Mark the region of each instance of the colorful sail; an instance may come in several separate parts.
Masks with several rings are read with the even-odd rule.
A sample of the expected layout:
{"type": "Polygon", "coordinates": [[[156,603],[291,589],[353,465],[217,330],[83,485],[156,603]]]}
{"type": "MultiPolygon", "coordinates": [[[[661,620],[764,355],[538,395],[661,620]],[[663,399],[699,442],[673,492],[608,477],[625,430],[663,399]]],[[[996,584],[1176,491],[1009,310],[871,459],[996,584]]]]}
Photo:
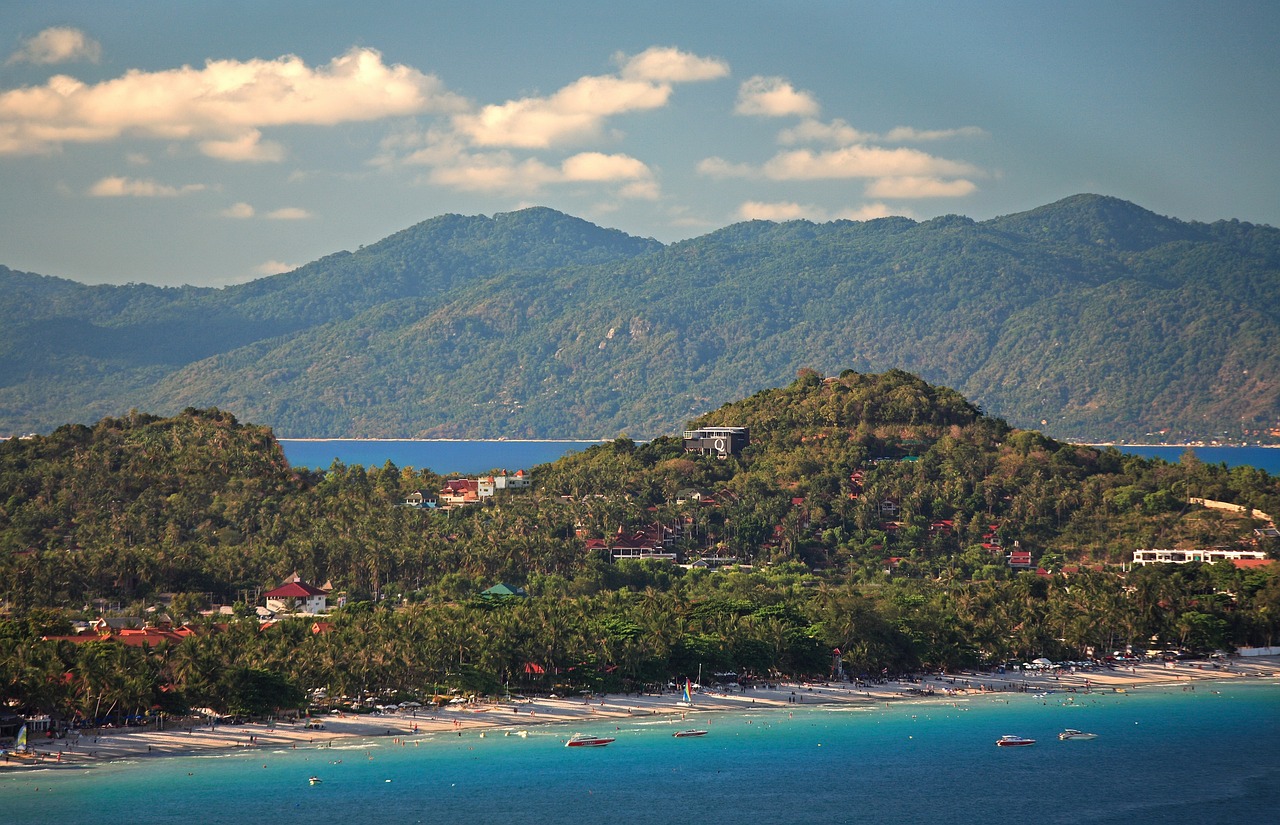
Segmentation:
{"type": "Polygon", "coordinates": [[[691,684],[690,680],[686,677],[686,683],[684,687],[683,701],[691,704],[692,701],[691,696],[691,684]]]}
{"type": "Polygon", "coordinates": [[[25,751],[27,748],[27,727],[24,723],[20,728],[14,743],[15,750],[19,752],[25,751]]]}

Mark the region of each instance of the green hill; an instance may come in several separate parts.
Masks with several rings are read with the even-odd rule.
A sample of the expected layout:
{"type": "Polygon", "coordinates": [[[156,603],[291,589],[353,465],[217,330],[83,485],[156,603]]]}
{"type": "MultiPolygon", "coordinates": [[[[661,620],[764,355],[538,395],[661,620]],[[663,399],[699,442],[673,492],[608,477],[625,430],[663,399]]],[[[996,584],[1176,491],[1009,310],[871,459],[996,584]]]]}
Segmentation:
{"type": "Polygon", "coordinates": [[[269,425],[283,436],[380,437],[597,437],[621,433],[646,438],[666,433],[725,401],[789,381],[802,366],[824,371],[904,369],[955,388],[990,412],[1059,437],[1082,440],[1263,437],[1280,422],[1280,230],[1230,221],[1205,224],[1168,219],[1114,198],[1083,194],[1035,210],[979,223],[955,215],[922,222],[901,218],[823,224],[747,222],[667,247],[540,208],[492,217],[438,217],[352,253],[334,254],[292,272],[224,290],[92,287],[0,270],[0,280],[14,299],[0,313],[0,432],[44,431],[67,420],[90,420],[136,407],[166,412],[212,405],[269,425]]]}
{"type": "Polygon", "coordinates": [[[1135,547],[1232,548],[1280,552],[1257,511],[1280,512],[1278,480],[1253,468],[1203,464],[1189,455],[1176,464],[1059,442],[984,414],[959,393],[904,372],[822,374],[805,368],[794,381],[721,406],[692,424],[749,426],[751,444],[727,459],[685,453],[681,439],[666,436],[641,444],[623,437],[533,469],[531,486],[450,511],[403,506],[410,492],[441,489],[442,478],[390,465],[293,472],[267,428],[240,423],[219,409],[189,409],[169,419],[137,413],[0,443],[0,682],[11,705],[70,717],[207,707],[239,713],[295,705],[319,687],[330,697],[405,694],[426,700],[448,689],[492,694],[638,691],[699,670],[829,679],[833,648],[853,675],[988,666],[1044,655],[1073,661],[1129,646],[1200,650],[1270,643],[1280,626],[1280,579],[1272,566],[1190,563],[1126,567],[1135,547]],[[322,633],[307,614],[260,624],[261,593],[293,573],[334,586],[322,633]],[[71,633],[71,622],[105,615],[157,624],[194,622],[185,637],[161,630],[141,647],[71,633]],[[613,558],[620,541],[656,535],[675,560],[613,558]],[[520,586],[529,597],[482,598],[497,581],[520,586]],[[1190,503],[1200,497],[1240,505],[1240,512],[1190,503]]]}

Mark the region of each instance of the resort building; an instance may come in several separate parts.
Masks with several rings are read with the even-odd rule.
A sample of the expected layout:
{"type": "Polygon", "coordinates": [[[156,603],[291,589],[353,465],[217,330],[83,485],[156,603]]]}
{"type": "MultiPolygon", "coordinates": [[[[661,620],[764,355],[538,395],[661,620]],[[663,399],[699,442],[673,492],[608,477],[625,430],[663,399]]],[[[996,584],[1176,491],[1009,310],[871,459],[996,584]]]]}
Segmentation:
{"type": "Polygon", "coordinates": [[[1267,559],[1266,552],[1255,549],[1207,548],[1186,550],[1174,549],[1147,549],[1135,550],[1133,554],[1133,565],[1143,565],[1161,563],[1182,564],[1194,562],[1214,563],[1226,560],[1267,559]]]}
{"type": "Polygon", "coordinates": [[[271,614],[292,613],[314,615],[326,612],[328,591],[306,583],[296,572],[279,587],[264,594],[266,601],[266,608],[271,614]]]}
{"type": "Polygon", "coordinates": [[[496,475],[486,476],[476,479],[457,478],[446,480],[445,485],[438,493],[436,498],[440,509],[444,509],[480,503],[484,499],[493,497],[498,491],[528,488],[531,484],[531,478],[523,469],[509,475],[505,470],[496,475]]]}
{"type": "Polygon", "coordinates": [[[413,508],[435,508],[437,505],[437,498],[436,494],[426,490],[417,490],[410,493],[406,498],[404,502],[405,506],[413,508]]]}
{"type": "Polygon", "coordinates": [[[619,527],[617,535],[611,539],[587,539],[585,543],[587,551],[607,551],[613,561],[625,559],[638,560],[648,559],[675,562],[677,558],[675,545],[679,537],[679,526],[671,527],[657,524],[628,533],[619,527]]]}
{"type": "Polygon", "coordinates": [[[683,431],[683,445],[685,452],[706,455],[712,455],[722,459],[740,452],[749,445],[749,430],[744,427],[706,427],[692,431],[683,431]]]}

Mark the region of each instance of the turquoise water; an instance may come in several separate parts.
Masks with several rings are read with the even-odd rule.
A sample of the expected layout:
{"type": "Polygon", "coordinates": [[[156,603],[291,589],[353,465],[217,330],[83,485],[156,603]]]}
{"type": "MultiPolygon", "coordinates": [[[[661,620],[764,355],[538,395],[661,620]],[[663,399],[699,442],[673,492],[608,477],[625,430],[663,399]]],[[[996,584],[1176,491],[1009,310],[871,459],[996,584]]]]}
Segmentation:
{"type": "MultiPolygon", "coordinates": [[[[325,469],[337,458],[349,465],[376,467],[390,461],[397,466],[432,470],[443,474],[452,473],[474,474],[500,468],[529,469],[539,464],[552,462],[572,451],[581,451],[601,442],[564,440],[552,441],[480,441],[362,440],[340,439],[314,441],[310,440],[280,439],[285,455],[293,466],[325,469]]],[[[1193,450],[1206,463],[1225,463],[1229,466],[1254,466],[1273,475],[1280,475],[1280,448],[1242,447],[1198,447],[1193,450]]],[[[1118,448],[1125,452],[1177,462],[1186,448],[1157,446],[1126,446],[1118,448]]]]}
{"type": "Polygon", "coordinates": [[[0,774],[0,808],[7,823],[236,823],[278,821],[412,823],[561,823],[596,815],[632,825],[698,820],[792,823],[988,822],[998,817],[1045,823],[1271,822],[1280,806],[1280,683],[1201,683],[1193,691],[1145,689],[1125,694],[977,697],[967,701],[899,702],[867,709],[833,706],[696,717],[711,733],[700,739],[673,739],[670,721],[582,727],[582,731],[617,735],[616,743],[601,749],[565,749],[562,740],[578,728],[531,728],[529,738],[441,734],[400,747],[387,738],[325,749],[144,760],[95,768],[0,774]],[[1006,732],[1037,738],[1034,748],[1000,749],[992,743],[1006,732]],[[1097,741],[1059,742],[1055,734],[1066,726],[1099,733],[1097,741]],[[307,785],[311,774],[322,776],[322,786],[307,785]]]}
{"type": "Polygon", "coordinates": [[[286,456],[292,466],[319,469],[328,468],[336,458],[348,465],[379,467],[390,461],[398,467],[412,467],[442,473],[476,474],[504,468],[514,471],[552,462],[573,451],[582,451],[601,442],[568,440],[550,441],[485,440],[481,441],[367,440],[334,439],[330,440],[311,440],[279,439],[286,456]]]}

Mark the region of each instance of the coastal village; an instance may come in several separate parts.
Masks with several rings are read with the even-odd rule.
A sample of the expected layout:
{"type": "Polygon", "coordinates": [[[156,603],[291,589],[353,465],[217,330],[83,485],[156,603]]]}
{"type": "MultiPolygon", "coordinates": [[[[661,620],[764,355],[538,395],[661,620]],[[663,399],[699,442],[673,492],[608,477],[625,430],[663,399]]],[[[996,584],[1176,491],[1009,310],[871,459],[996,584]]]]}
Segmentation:
{"type": "MultiPolygon", "coordinates": [[[[713,544],[688,553],[689,542],[680,541],[699,519],[690,514],[676,521],[619,525],[611,536],[590,536],[580,522],[576,534],[586,552],[620,562],[657,562],[704,570],[751,569],[713,544]]],[[[167,614],[163,596],[141,617],[110,615],[75,623],[73,634],[45,637],[45,641],[77,643],[97,642],[130,647],[173,647],[198,634],[224,632],[230,625],[217,621],[244,618],[234,605],[215,605],[205,612],[214,624],[175,623],[167,614]]],[[[329,581],[317,586],[296,573],[262,589],[251,609],[262,633],[271,633],[277,624],[303,622],[316,637],[334,631],[329,612],[346,604],[346,596],[329,581]]],[[[1136,664],[1161,667],[1145,679],[1169,679],[1171,667],[1184,671],[1164,648],[1136,652],[1129,648],[1091,664],[1047,665],[1025,663],[1017,675],[978,674],[980,689],[1024,689],[1051,674],[1056,683],[1069,676],[1095,688],[1108,685],[1107,673],[1128,662],[1119,672],[1127,684],[1137,679],[1136,664]]],[[[471,478],[447,478],[439,490],[418,490],[404,498],[403,507],[446,515],[453,510],[496,505],[505,495],[518,495],[532,487],[532,474],[523,470],[471,478]]],[[[22,717],[11,713],[0,719],[0,748],[12,752],[16,742],[44,742],[44,757],[72,758],[73,742],[84,740],[78,724],[46,715],[22,717]]],[[[1229,563],[1243,570],[1275,564],[1261,548],[1236,546],[1195,549],[1138,549],[1133,552],[1133,567],[1150,564],[1229,563]]],[[[1047,570],[996,521],[982,534],[982,549],[1013,570],[1027,570],[1041,577],[1074,576],[1080,564],[1047,570]]],[[[376,695],[345,700],[382,714],[375,727],[407,733],[436,727],[453,709],[452,697],[445,696],[443,705],[420,716],[421,703],[412,701],[412,727],[407,729],[404,707],[385,707],[376,695]]],[[[684,432],[684,452],[722,459],[741,453],[751,443],[747,427],[710,427],[684,432]]],[[[912,681],[881,688],[852,678],[846,687],[825,687],[815,701],[849,701],[914,695],[935,689],[912,681]]],[[[1189,504],[1253,519],[1263,524],[1253,530],[1257,542],[1278,535],[1270,515],[1214,500],[1196,499],[1189,504]]],[[[1280,647],[1230,651],[1236,674],[1267,674],[1280,647]]],[[[882,457],[847,477],[846,495],[855,502],[867,494],[869,478],[880,467],[917,460],[912,454],[882,457]]],[[[673,505],[711,511],[731,502],[735,494],[727,489],[679,491],[673,505]]],[[[888,538],[904,528],[906,516],[898,499],[885,498],[870,503],[882,520],[878,525],[888,538]]],[[[640,699],[589,707],[593,717],[619,712],[668,712],[668,708],[640,699]]],[[[517,724],[521,706],[499,703],[479,707],[493,712],[480,725],[517,724]]],[[[525,599],[524,588],[501,581],[476,595],[482,600],[525,599]]],[[[579,717],[577,705],[558,706],[553,698],[543,698],[544,720],[579,717]]],[[[224,729],[217,739],[219,714],[187,724],[211,724],[206,742],[240,743],[224,729]]],[[[741,706],[734,693],[719,685],[722,693],[709,692],[702,700],[705,708],[717,703],[741,706]]],[[[287,726],[295,714],[270,722],[269,733],[287,742],[295,735],[287,726]]],[[[905,574],[906,555],[884,557],[883,571],[891,577],[905,574]]],[[[928,537],[949,537],[956,526],[950,518],[928,523],[928,537]]],[[[752,683],[751,702],[777,701],[777,688],[752,683]]],[[[306,725],[307,743],[314,743],[317,731],[350,728],[327,719],[324,724],[306,725]]],[[[803,497],[791,501],[800,514],[796,521],[801,531],[809,529],[803,497]]],[[[173,746],[172,738],[148,733],[148,748],[173,746]]],[[[1187,678],[1204,678],[1204,665],[1190,664],[1187,678]]],[[[786,541],[785,528],[778,523],[771,541],[786,541]]],[[[455,717],[451,727],[471,727],[472,719],[455,717]]],[[[545,674],[542,664],[528,663],[526,673],[545,674]]],[[[1217,675],[1227,659],[1214,659],[1210,674],[1217,675]]],[[[367,733],[367,720],[351,730],[367,733]]],[[[153,728],[151,718],[139,718],[138,723],[153,728]]],[[[1102,572],[1102,565],[1091,565],[1092,572],[1102,572]]],[[[727,687],[744,689],[748,681],[727,687]]],[[[1111,572],[1123,577],[1124,567],[1111,572]]]]}
{"type": "MultiPolygon", "coordinates": [[[[307,702],[312,714],[342,713],[338,718],[307,719],[294,708],[242,727],[246,721],[205,707],[179,723],[188,738],[163,730],[159,711],[91,720],[0,712],[0,749],[23,765],[35,760],[72,761],[134,751],[144,740],[149,748],[187,752],[199,742],[214,748],[273,742],[312,745],[339,735],[410,734],[439,730],[446,721],[452,731],[527,724],[520,712],[537,713],[547,722],[673,712],[663,688],[652,694],[581,704],[552,694],[531,699],[448,693],[396,700],[374,693],[351,697],[312,693],[307,702]],[[89,730],[97,748],[85,747],[89,730]]],[[[1240,648],[1184,662],[1183,652],[1153,639],[1151,648],[1091,652],[1088,661],[1058,662],[1041,659],[980,671],[880,679],[846,674],[837,649],[830,671],[834,682],[782,684],[747,674],[723,674],[697,692],[702,710],[742,708],[744,701],[763,705],[792,703],[796,695],[827,702],[861,702],[935,695],[1031,690],[1050,679],[1083,691],[1233,675],[1270,676],[1280,658],[1280,647],[1240,648]]],[[[310,582],[296,570],[279,581],[266,581],[235,604],[210,604],[202,622],[176,621],[169,614],[176,594],[158,594],[144,614],[126,616],[100,601],[98,618],[73,622],[71,634],[43,636],[45,642],[170,650],[195,637],[230,632],[233,622],[256,620],[257,633],[269,635],[300,624],[307,636],[322,638],[336,629],[331,613],[346,606],[350,597],[342,582],[310,582]]],[[[650,507],[651,522],[618,522],[605,531],[586,517],[608,497],[598,493],[560,497],[571,510],[582,512],[573,531],[582,553],[614,564],[655,563],[710,574],[751,571],[754,563],[731,552],[714,525],[725,525],[740,495],[727,485],[710,489],[681,488],[663,508],[650,507]]],[[[992,564],[1044,579],[1088,573],[1123,578],[1129,571],[1149,565],[1228,564],[1240,570],[1261,570],[1275,564],[1262,545],[1280,536],[1270,514],[1213,499],[1191,498],[1186,504],[1254,524],[1251,538],[1234,545],[1134,549],[1128,564],[1045,564],[1002,519],[983,522],[979,547],[992,564]]],[[[904,496],[875,494],[877,474],[917,462],[926,442],[910,440],[848,474],[840,494],[870,512],[884,543],[881,573],[889,579],[921,575],[902,538],[914,518],[904,496]]],[[[535,477],[524,469],[469,478],[445,478],[438,488],[412,490],[398,506],[421,513],[423,524],[447,524],[451,514],[501,507],[511,497],[534,493],[535,477]]],[[[723,426],[684,431],[681,445],[686,455],[728,461],[752,445],[747,426],[723,426]]],[[[788,514],[770,529],[761,549],[788,552],[822,527],[804,496],[794,496],[788,514]]],[[[499,580],[472,594],[477,603],[501,604],[529,598],[522,586],[499,580]]],[[[524,689],[545,690],[554,683],[551,665],[532,659],[523,664],[524,689]]],[[[925,542],[953,541],[960,528],[954,519],[932,519],[922,533],[925,542]]]]}

